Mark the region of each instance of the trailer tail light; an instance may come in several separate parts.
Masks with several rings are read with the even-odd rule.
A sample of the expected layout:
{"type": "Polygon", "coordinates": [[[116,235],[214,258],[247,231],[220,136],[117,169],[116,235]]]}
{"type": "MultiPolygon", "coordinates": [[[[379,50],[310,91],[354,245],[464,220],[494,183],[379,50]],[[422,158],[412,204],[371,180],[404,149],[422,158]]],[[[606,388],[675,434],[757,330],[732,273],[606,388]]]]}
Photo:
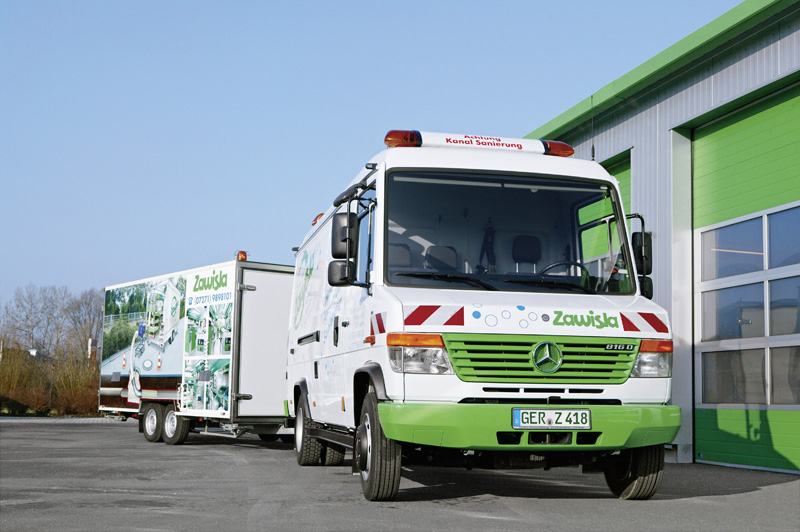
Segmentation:
{"type": "Polygon", "coordinates": [[[574,149],[565,143],[558,141],[535,139],[503,138],[503,137],[423,132],[415,130],[390,130],[385,137],[384,142],[389,148],[404,147],[471,148],[510,151],[516,151],[564,157],[568,157],[574,154],[574,149]]]}

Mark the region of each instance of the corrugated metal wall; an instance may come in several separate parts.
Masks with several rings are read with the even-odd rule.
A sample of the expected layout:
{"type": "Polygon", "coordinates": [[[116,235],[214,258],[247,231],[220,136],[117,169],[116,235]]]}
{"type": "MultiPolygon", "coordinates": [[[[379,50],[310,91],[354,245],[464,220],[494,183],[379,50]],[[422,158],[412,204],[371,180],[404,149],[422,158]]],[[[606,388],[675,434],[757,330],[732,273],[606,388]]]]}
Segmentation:
{"type": "MultiPolygon", "coordinates": [[[[752,34],[744,42],[734,42],[726,49],[697,63],[668,83],[655,87],[651,91],[625,103],[610,113],[594,117],[594,140],[589,124],[558,138],[576,147],[576,158],[591,159],[591,147],[594,142],[596,161],[601,162],[631,148],[632,180],[631,211],[642,213],[656,236],[655,244],[658,261],[664,264],[670,263],[672,216],[672,167],[671,162],[672,140],[671,131],[703,115],[800,70],[800,10],[795,12],[752,34]]],[[[671,272],[669,268],[659,268],[654,272],[655,300],[670,311],[671,272]]]]}
{"type": "Polygon", "coordinates": [[[676,137],[678,131],[689,123],[698,127],[697,119],[714,113],[740,100],[744,106],[752,93],[800,71],[800,5],[730,42],[723,48],[700,59],[667,80],[623,102],[615,109],[594,117],[592,125],[589,121],[558,139],[575,146],[577,158],[590,159],[594,144],[596,160],[601,163],[627,150],[631,150],[631,211],[644,214],[648,230],[654,233],[654,300],[670,312],[676,341],[673,387],[673,403],[683,407],[684,425],[677,439],[677,461],[688,462],[692,460],[691,412],[694,406],[692,395],[692,304],[691,169],[691,143],[676,137]]]}

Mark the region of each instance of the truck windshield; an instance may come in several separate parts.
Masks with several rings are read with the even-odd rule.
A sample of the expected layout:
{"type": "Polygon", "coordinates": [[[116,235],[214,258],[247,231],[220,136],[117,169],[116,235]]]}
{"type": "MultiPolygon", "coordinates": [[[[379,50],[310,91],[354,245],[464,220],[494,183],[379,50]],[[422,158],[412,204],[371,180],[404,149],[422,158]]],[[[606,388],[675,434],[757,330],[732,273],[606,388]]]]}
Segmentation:
{"type": "Polygon", "coordinates": [[[619,217],[621,213],[611,186],[604,182],[551,177],[441,172],[395,172],[388,176],[386,208],[387,215],[386,282],[395,285],[424,287],[537,292],[631,294],[634,288],[619,217]]]}

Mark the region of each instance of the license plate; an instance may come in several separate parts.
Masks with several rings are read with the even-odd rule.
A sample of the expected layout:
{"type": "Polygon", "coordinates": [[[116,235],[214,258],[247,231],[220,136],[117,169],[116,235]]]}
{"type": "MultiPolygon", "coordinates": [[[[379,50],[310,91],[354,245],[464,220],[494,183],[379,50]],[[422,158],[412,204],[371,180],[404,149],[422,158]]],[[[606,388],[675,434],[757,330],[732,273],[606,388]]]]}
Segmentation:
{"type": "Polygon", "coordinates": [[[512,411],[512,425],[515,429],[538,430],[544,430],[561,429],[570,430],[591,429],[591,414],[590,410],[572,410],[532,409],[514,408],[512,411]]]}

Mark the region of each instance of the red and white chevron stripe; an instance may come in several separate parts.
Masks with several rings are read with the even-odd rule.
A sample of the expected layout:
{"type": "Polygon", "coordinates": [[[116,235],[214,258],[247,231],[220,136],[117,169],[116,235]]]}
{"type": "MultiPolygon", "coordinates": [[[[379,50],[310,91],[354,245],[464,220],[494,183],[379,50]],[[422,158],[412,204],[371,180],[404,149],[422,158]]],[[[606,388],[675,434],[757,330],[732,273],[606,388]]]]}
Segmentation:
{"type": "Polygon", "coordinates": [[[627,313],[620,313],[620,315],[624,331],[637,332],[646,332],[669,333],[669,329],[665,322],[665,320],[652,313],[629,312],[627,313]]]}
{"type": "Polygon", "coordinates": [[[454,326],[464,326],[464,307],[454,306],[424,305],[414,307],[408,307],[404,308],[406,315],[404,323],[407,326],[433,325],[454,326]]]}
{"type": "Polygon", "coordinates": [[[386,334],[386,329],[385,325],[386,321],[386,312],[382,313],[373,313],[371,316],[370,332],[370,336],[373,336],[377,334],[386,334]]]}

